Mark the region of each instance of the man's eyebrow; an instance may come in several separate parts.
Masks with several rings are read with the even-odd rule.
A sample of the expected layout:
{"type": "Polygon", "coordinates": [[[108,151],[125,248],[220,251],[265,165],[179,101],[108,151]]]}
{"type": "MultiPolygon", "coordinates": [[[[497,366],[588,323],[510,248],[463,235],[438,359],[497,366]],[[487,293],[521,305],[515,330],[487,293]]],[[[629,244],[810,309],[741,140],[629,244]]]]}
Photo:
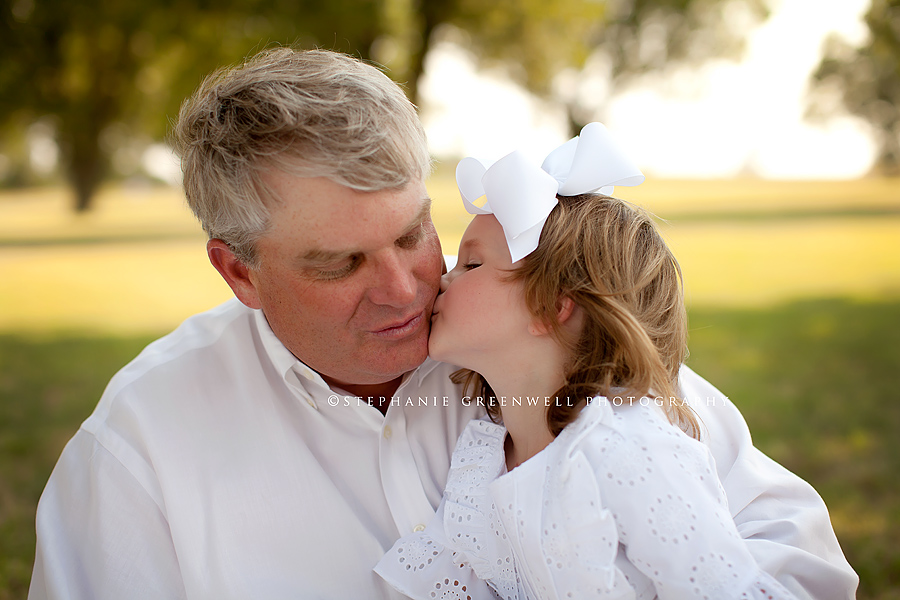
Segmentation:
{"type": "MultiPolygon", "coordinates": [[[[337,262],[358,253],[357,250],[330,251],[322,249],[316,248],[308,251],[303,255],[299,257],[299,262],[306,263],[324,263],[337,262]]],[[[404,232],[401,237],[422,224],[428,217],[430,213],[432,202],[431,198],[426,196],[419,211],[407,227],[403,230],[404,232]]]]}
{"type": "Polygon", "coordinates": [[[421,208],[410,224],[405,230],[407,232],[421,225],[428,217],[431,211],[432,201],[430,197],[426,196],[423,201],[421,208]]]}
{"type": "Polygon", "coordinates": [[[336,262],[357,253],[353,250],[339,251],[330,251],[319,249],[311,249],[299,258],[298,262],[305,263],[323,263],[336,262]]]}

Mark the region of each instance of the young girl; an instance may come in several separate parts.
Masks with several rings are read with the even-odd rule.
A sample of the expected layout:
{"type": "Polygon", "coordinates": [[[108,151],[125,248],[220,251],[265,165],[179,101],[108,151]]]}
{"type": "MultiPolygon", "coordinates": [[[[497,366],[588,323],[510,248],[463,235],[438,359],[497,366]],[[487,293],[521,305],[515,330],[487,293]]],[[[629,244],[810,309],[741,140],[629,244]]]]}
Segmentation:
{"type": "Polygon", "coordinates": [[[617,149],[601,124],[591,124],[576,138],[552,153],[539,170],[516,152],[490,165],[469,158],[461,162],[456,175],[468,211],[477,213],[462,238],[457,265],[444,278],[434,308],[429,355],[471,370],[457,373],[467,390],[466,402],[485,402],[490,419],[471,421],[454,450],[444,497],[435,517],[424,531],[401,538],[374,569],[397,589],[412,598],[477,598],[494,594],[505,599],[558,598],[792,598],[791,594],[757,566],[732,522],[711,455],[700,439],[701,425],[677,391],[677,372],[686,355],[686,322],[678,265],[647,214],[623,201],[592,191],[614,184],[638,185],[644,177],[617,149]],[[481,209],[472,203],[483,194],[487,200],[481,209]]]}

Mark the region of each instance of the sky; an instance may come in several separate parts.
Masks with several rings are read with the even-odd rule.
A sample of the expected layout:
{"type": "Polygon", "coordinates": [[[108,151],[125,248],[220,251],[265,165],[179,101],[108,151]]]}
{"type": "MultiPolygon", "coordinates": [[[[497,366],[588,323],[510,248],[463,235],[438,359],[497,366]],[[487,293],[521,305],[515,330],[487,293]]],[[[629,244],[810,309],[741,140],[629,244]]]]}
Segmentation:
{"type": "MultiPolygon", "coordinates": [[[[748,35],[745,51],[739,62],[714,61],[681,74],[667,85],[650,78],[613,94],[603,121],[648,175],[677,178],[718,178],[750,173],[769,179],[845,179],[863,176],[874,161],[876,148],[863,122],[848,116],[817,124],[804,120],[806,92],[810,75],[819,62],[824,39],[833,31],[855,45],[863,42],[867,33],[862,20],[870,0],[769,0],[770,17],[748,35]]],[[[465,49],[444,43],[433,50],[426,65],[421,111],[432,152],[440,159],[471,155],[494,159],[518,148],[538,159],[566,140],[564,112],[532,97],[498,74],[478,73],[465,49]]]]}

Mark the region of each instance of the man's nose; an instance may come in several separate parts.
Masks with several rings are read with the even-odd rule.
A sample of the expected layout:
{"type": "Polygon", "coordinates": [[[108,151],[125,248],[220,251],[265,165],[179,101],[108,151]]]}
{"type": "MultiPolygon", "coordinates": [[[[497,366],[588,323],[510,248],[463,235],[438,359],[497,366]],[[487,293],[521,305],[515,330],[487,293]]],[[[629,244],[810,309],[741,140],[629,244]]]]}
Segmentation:
{"type": "Polygon", "coordinates": [[[413,263],[400,256],[398,252],[392,251],[378,258],[377,267],[374,274],[375,279],[369,291],[368,296],[371,301],[376,304],[402,308],[413,303],[417,296],[417,281],[413,271],[413,263]]]}

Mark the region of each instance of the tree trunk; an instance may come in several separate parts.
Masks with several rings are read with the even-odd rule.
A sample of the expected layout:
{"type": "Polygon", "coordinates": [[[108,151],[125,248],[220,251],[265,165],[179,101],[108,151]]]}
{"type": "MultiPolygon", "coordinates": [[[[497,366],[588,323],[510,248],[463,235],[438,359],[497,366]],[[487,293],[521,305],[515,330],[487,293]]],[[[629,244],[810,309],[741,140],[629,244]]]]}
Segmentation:
{"type": "Polygon", "coordinates": [[[85,122],[73,122],[72,118],[69,123],[64,123],[61,133],[61,143],[66,164],[66,172],[68,181],[74,194],[74,211],[81,213],[91,209],[96,191],[106,172],[106,158],[99,144],[99,134],[100,128],[97,123],[85,122]]]}
{"type": "Polygon", "coordinates": [[[75,211],[80,213],[88,211],[92,206],[92,202],[101,177],[97,176],[97,165],[80,164],[71,166],[69,178],[75,195],[75,203],[74,207],[75,211]]]}
{"type": "Polygon", "coordinates": [[[421,35],[421,44],[411,52],[409,78],[407,84],[408,93],[411,100],[416,106],[420,105],[421,99],[419,95],[419,81],[424,72],[424,63],[432,42],[432,35],[437,26],[446,21],[452,9],[453,0],[420,0],[419,9],[419,14],[422,20],[421,35]]]}
{"type": "Polygon", "coordinates": [[[565,103],[567,121],[568,135],[571,138],[579,135],[581,130],[587,123],[576,115],[577,109],[573,105],[574,101],[565,103]]]}
{"type": "Polygon", "coordinates": [[[877,168],[881,175],[893,177],[900,175],[900,123],[893,123],[889,126],[885,127],[882,133],[882,142],[879,159],[876,164],[877,168]]]}

